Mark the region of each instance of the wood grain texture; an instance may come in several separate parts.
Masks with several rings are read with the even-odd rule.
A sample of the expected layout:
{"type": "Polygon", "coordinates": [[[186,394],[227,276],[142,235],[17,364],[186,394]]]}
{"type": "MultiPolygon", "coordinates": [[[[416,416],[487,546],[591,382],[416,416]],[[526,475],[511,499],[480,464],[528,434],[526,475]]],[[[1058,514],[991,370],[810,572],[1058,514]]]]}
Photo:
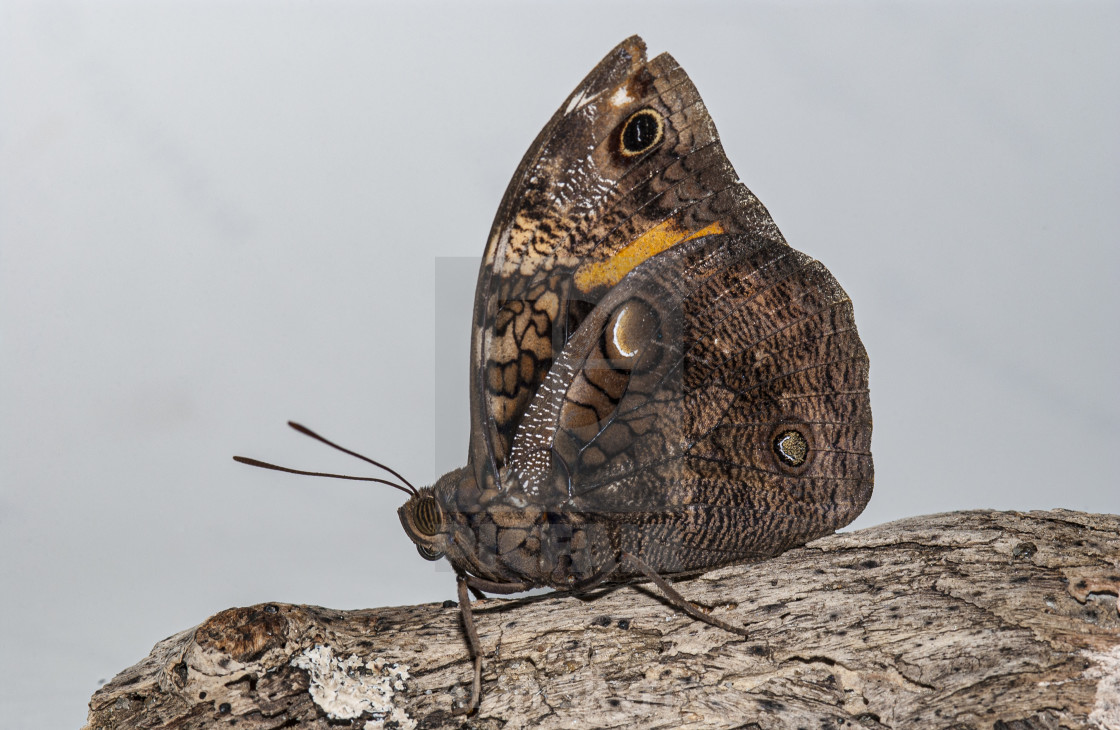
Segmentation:
{"type": "Polygon", "coordinates": [[[677,584],[682,592],[726,621],[747,626],[752,638],[735,636],[682,615],[642,586],[613,586],[584,599],[561,595],[476,602],[475,614],[486,653],[482,709],[470,718],[452,714],[467,699],[472,671],[456,608],[437,604],[352,611],[274,603],[226,610],[157,644],[150,655],[93,694],[87,728],[329,728],[574,727],[635,728],[1120,728],[1120,517],[1058,510],[1032,513],[977,511],[924,516],[827,537],[759,564],[731,566],[677,584]]]}

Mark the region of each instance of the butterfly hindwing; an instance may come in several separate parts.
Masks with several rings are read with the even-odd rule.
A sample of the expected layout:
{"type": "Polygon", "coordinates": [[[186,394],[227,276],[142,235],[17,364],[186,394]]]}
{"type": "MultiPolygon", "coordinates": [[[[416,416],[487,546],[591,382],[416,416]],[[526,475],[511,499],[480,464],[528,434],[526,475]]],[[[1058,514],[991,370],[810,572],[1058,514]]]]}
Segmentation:
{"type": "Polygon", "coordinates": [[[640,556],[656,570],[671,573],[773,554],[849,523],[870,499],[873,477],[867,355],[856,332],[850,300],[824,266],[782,243],[747,234],[709,236],[684,242],[642,263],[597,304],[568,342],[530,406],[512,448],[511,462],[527,498],[539,498],[538,490],[553,489],[546,499],[563,500],[574,513],[594,514],[615,526],[617,548],[640,556]]]}

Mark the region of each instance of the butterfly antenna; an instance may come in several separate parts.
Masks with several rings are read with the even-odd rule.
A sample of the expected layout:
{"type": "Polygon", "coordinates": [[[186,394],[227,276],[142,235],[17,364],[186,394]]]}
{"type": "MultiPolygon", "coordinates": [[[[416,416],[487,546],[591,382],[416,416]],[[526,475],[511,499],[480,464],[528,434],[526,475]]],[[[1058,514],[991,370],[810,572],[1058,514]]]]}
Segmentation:
{"type": "Polygon", "coordinates": [[[408,486],[413,494],[417,493],[417,488],[396,471],[381,463],[356,452],[341,446],[331,441],[300,424],[289,420],[288,425],[295,430],[300,433],[315,439],[342,452],[355,457],[386,471],[408,486]]]}
{"type": "Polygon", "coordinates": [[[355,457],[388,472],[404,483],[407,487],[383,479],[370,477],[361,477],[320,472],[315,472],[293,469],[272,464],[247,457],[237,456],[233,457],[235,461],[257,467],[301,475],[318,476],[360,481],[370,481],[391,486],[414,496],[418,493],[417,488],[396,471],[383,464],[333,442],[298,423],[289,420],[288,425],[295,430],[302,434],[317,440],[342,452],[355,457]]]}
{"type": "Polygon", "coordinates": [[[252,466],[294,474],[342,479],[347,480],[366,481],[384,484],[405,492],[413,496],[415,491],[387,480],[371,477],[365,477],[299,470],[280,466],[243,456],[233,456],[234,461],[252,466]]]}

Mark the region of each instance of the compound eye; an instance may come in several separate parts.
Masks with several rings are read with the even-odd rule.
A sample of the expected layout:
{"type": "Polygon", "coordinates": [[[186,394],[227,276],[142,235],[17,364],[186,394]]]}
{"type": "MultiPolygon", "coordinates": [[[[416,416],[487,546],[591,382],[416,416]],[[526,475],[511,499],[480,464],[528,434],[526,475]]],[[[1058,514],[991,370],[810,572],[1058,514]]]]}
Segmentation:
{"type": "Polygon", "coordinates": [[[443,522],[441,510],[435,499],[426,495],[418,500],[413,511],[413,524],[418,533],[429,537],[437,535],[441,531],[443,522]]]}
{"type": "Polygon", "coordinates": [[[619,134],[619,147],[621,154],[625,157],[632,157],[643,153],[651,149],[661,142],[664,135],[664,122],[661,114],[654,110],[648,108],[640,110],[629,117],[623,125],[619,134]]]}
{"type": "Polygon", "coordinates": [[[444,556],[443,552],[429,548],[418,543],[416,546],[420,556],[429,561],[435,561],[440,559],[444,556]]]}

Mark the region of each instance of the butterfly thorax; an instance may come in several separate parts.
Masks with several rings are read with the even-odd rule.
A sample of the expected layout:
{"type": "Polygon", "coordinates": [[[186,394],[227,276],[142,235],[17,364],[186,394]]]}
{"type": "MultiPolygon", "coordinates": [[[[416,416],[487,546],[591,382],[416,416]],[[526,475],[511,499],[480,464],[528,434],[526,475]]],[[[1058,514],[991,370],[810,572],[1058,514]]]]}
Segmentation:
{"type": "Polygon", "coordinates": [[[498,488],[480,489],[470,467],[447,473],[431,487],[422,489],[399,510],[402,524],[423,557],[431,559],[447,557],[457,572],[495,583],[568,589],[596,582],[614,569],[617,558],[609,528],[593,519],[551,501],[548,508],[528,501],[519,490],[498,488]]]}

